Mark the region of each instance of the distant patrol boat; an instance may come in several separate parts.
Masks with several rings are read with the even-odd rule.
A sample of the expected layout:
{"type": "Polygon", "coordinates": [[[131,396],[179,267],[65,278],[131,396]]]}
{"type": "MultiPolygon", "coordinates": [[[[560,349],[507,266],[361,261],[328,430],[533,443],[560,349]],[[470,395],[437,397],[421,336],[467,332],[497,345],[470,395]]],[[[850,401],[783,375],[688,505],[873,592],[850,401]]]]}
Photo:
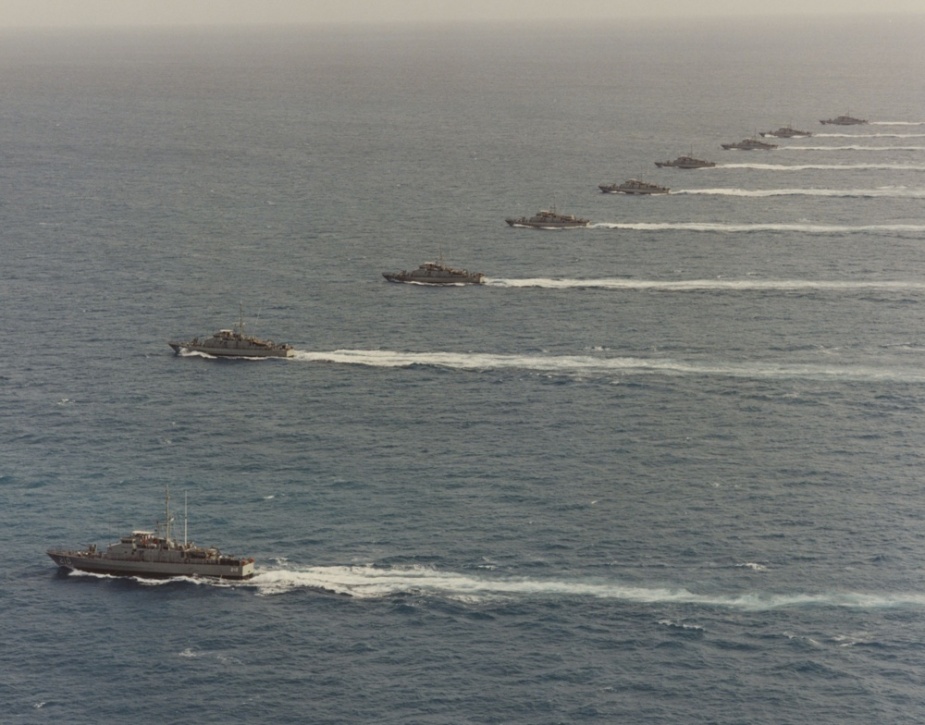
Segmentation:
{"type": "Polygon", "coordinates": [[[435,262],[426,262],[422,264],[415,270],[391,273],[383,272],[383,277],[391,282],[437,285],[470,284],[478,285],[483,283],[484,274],[480,273],[472,273],[464,269],[453,268],[443,263],[442,259],[435,262]]]}
{"type": "Polygon", "coordinates": [[[577,217],[573,215],[559,214],[554,208],[550,210],[541,210],[531,217],[507,218],[506,223],[513,227],[524,227],[540,229],[557,229],[586,227],[590,224],[590,220],[577,217]]]}
{"type": "Polygon", "coordinates": [[[631,179],[621,184],[603,184],[599,185],[599,189],[604,193],[618,193],[634,195],[668,194],[670,190],[666,187],[636,179],[631,179]]]}
{"type": "Polygon", "coordinates": [[[744,150],[748,151],[755,150],[771,150],[779,147],[775,144],[764,142],[757,139],[746,139],[739,142],[725,144],[721,144],[722,148],[728,150],[744,150]]]}
{"type": "Polygon", "coordinates": [[[832,119],[820,120],[820,123],[824,125],[828,124],[837,125],[860,125],[867,124],[868,120],[853,117],[846,115],[842,115],[832,119]]]}
{"type": "Polygon", "coordinates": [[[194,338],[189,341],[171,341],[167,343],[178,355],[182,349],[218,357],[253,357],[257,358],[278,357],[284,358],[293,356],[294,352],[291,345],[258,338],[244,334],[243,316],[236,327],[232,329],[222,329],[205,339],[194,338]]]}
{"type": "Polygon", "coordinates": [[[655,162],[655,165],[660,168],[666,167],[671,168],[689,169],[706,168],[711,168],[716,166],[715,162],[695,158],[691,156],[680,156],[674,160],[661,162],[655,162]]]}
{"type": "Polygon", "coordinates": [[[798,130],[793,128],[790,126],[785,126],[773,131],[762,132],[759,134],[763,137],[771,136],[779,138],[812,137],[812,132],[798,130]]]}

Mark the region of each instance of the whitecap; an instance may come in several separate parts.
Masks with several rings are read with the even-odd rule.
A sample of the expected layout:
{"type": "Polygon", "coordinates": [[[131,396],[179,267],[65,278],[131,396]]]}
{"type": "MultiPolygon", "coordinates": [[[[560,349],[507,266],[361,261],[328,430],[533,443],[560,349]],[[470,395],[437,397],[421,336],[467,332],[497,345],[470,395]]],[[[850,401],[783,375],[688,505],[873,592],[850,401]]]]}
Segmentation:
{"type": "Polygon", "coordinates": [[[766,571],[767,567],[761,564],[753,562],[747,562],[743,563],[734,565],[739,568],[746,568],[750,569],[754,571],[766,571]]]}

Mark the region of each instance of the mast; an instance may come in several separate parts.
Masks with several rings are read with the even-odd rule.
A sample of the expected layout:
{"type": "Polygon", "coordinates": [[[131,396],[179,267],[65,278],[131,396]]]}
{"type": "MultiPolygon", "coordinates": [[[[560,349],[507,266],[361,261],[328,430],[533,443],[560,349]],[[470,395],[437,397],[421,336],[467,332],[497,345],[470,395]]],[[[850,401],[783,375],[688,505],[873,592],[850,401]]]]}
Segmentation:
{"type": "Polygon", "coordinates": [[[171,523],[169,505],[169,485],[165,489],[165,514],[166,518],[165,523],[165,540],[169,542],[170,538],[170,525],[171,523]]]}
{"type": "Polygon", "coordinates": [[[185,491],[184,498],[184,548],[188,547],[187,546],[187,541],[188,517],[188,493],[189,492],[185,491]]]}

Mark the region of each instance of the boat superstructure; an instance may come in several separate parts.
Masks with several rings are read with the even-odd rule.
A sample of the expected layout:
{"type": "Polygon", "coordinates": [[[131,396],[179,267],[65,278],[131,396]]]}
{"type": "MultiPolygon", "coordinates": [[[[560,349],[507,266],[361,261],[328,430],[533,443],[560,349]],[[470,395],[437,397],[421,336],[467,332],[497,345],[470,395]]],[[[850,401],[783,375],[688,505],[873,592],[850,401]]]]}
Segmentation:
{"type": "Polygon", "coordinates": [[[46,553],[61,567],[92,573],[149,578],[206,577],[237,580],[251,578],[255,574],[254,559],[226,555],[214,547],[201,547],[187,540],[185,522],[183,541],[173,538],[169,490],[165,496],[165,521],[156,523],[155,530],[135,530],[100,551],[94,543],[83,550],[52,548],[46,553]]]}

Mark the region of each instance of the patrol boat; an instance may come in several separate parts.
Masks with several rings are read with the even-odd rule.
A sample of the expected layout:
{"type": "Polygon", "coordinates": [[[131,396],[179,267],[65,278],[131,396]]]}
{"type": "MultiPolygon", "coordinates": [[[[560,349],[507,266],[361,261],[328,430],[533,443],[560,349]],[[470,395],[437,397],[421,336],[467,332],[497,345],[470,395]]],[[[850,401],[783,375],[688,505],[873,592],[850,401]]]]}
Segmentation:
{"type": "Polygon", "coordinates": [[[558,214],[554,208],[550,210],[541,210],[531,217],[507,218],[506,223],[513,227],[524,227],[540,229],[557,229],[586,227],[590,225],[590,220],[577,217],[573,215],[558,214]]]}
{"type": "Polygon", "coordinates": [[[171,341],[167,343],[178,354],[183,350],[202,353],[218,357],[246,357],[257,358],[280,357],[285,358],[293,356],[294,352],[291,345],[261,339],[244,334],[243,317],[234,329],[222,329],[205,339],[194,338],[189,341],[171,341]]]}
{"type": "Polygon", "coordinates": [[[667,167],[685,169],[710,168],[715,167],[717,163],[709,161],[695,158],[691,156],[681,156],[672,161],[654,162],[658,168],[667,167]]]}
{"type": "Polygon", "coordinates": [[[631,179],[621,184],[601,184],[598,188],[604,193],[620,193],[633,195],[669,194],[669,187],[661,186],[636,179],[631,179]]]}
{"type": "Polygon", "coordinates": [[[194,577],[207,577],[238,580],[251,578],[255,573],[254,559],[224,555],[218,548],[197,546],[186,539],[186,522],[184,516],[184,539],[180,541],[172,537],[172,523],[168,492],[165,497],[166,516],[163,525],[157,521],[154,531],[136,530],[108,546],[105,551],[99,551],[94,543],[84,550],[48,549],[47,554],[61,567],[90,573],[148,578],[194,577]]]}
{"type": "Polygon", "coordinates": [[[440,259],[439,261],[422,263],[416,270],[391,273],[383,272],[383,277],[390,282],[425,284],[430,285],[483,284],[484,275],[480,273],[472,273],[467,270],[454,268],[447,265],[440,259]]]}
{"type": "Polygon", "coordinates": [[[759,136],[766,137],[788,138],[803,137],[812,137],[812,132],[798,130],[793,128],[790,126],[785,126],[773,131],[761,132],[759,136]]]}
{"type": "Polygon", "coordinates": [[[725,144],[721,144],[722,148],[728,150],[744,150],[748,151],[753,150],[771,150],[777,148],[776,144],[769,143],[760,141],[756,139],[746,139],[739,142],[725,144]]]}
{"type": "Polygon", "coordinates": [[[820,123],[824,125],[828,124],[835,125],[859,125],[868,124],[867,120],[857,118],[846,115],[842,115],[832,119],[820,120],[820,123]]]}

